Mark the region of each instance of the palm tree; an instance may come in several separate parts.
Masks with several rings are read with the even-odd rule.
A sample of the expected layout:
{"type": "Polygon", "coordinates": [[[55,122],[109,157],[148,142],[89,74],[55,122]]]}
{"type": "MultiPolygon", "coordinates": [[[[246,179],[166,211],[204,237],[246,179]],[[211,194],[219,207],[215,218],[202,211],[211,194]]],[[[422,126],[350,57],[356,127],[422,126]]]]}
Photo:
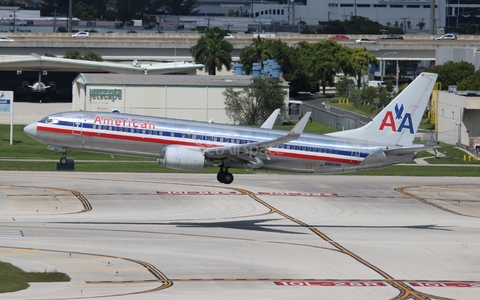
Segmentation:
{"type": "Polygon", "coordinates": [[[257,38],[253,39],[253,44],[244,48],[241,52],[240,56],[240,60],[244,65],[244,69],[247,73],[251,73],[252,63],[255,62],[264,63],[262,62],[273,57],[272,53],[270,49],[270,43],[269,41],[258,36],[257,38]]]}
{"type": "Polygon", "coordinates": [[[212,29],[208,28],[193,47],[190,50],[196,62],[205,65],[205,70],[210,75],[215,75],[217,69],[222,71],[222,67],[225,66],[227,70],[231,70],[232,59],[230,54],[233,50],[233,45],[224,39],[225,32],[217,28],[212,29]]]}

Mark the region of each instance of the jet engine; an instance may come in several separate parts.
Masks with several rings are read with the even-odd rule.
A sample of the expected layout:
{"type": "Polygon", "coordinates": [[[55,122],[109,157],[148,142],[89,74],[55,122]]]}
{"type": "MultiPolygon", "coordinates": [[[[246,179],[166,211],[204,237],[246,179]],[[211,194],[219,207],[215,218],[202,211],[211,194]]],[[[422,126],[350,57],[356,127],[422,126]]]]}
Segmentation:
{"type": "Polygon", "coordinates": [[[169,146],[164,149],[163,159],[158,159],[157,163],[166,167],[174,169],[193,170],[202,170],[206,164],[205,158],[203,153],[199,150],[186,147],[176,146],[169,146]]]}

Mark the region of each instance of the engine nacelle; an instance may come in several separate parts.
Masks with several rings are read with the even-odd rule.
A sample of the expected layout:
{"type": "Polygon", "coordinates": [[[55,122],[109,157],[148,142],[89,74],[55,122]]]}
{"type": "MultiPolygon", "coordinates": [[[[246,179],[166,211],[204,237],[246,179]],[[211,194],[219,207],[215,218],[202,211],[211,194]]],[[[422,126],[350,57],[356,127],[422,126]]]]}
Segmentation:
{"type": "Polygon", "coordinates": [[[158,164],[170,168],[174,169],[191,170],[202,170],[206,165],[204,154],[200,150],[192,149],[187,147],[177,146],[169,146],[164,149],[164,155],[163,159],[158,159],[158,164]]]}

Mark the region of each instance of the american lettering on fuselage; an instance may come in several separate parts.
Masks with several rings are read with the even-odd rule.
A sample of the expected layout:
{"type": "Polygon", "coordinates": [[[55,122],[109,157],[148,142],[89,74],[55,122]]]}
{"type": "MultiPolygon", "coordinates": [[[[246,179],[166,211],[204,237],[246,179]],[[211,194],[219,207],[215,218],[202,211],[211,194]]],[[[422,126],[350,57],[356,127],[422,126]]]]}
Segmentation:
{"type": "Polygon", "coordinates": [[[160,165],[170,168],[190,170],[201,170],[207,166],[219,166],[217,180],[222,183],[229,184],[233,181],[233,175],[229,172],[229,168],[260,169],[309,173],[336,173],[386,167],[398,163],[411,161],[422,147],[413,143],[415,133],[425,110],[438,74],[422,73],[370,122],[360,128],[323,135],[303,133],[304,128],[310,117],[310,112],[306,113],[290,132],[271,129],[278,114],[278,110],[259,128],[155,117],[150,117],[128,114],[77,111],[52,114],[37,122],[27,125],[24,130],[30,136],[46,144],[49,148],[62,152],[61,164],[67,162],[66,151],[69,149],[154,158],[160,165]]]}

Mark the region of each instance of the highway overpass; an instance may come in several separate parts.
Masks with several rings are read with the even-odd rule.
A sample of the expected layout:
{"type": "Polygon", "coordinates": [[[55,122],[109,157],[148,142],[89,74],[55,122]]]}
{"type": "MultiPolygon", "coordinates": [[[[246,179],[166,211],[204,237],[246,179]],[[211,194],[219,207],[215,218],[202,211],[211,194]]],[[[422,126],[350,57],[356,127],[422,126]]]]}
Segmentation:
{"type": "MultiPolygon", "coordinates": [[[[189,49],[195,44],[200,36],[198,33],[145,33],[141,34],[135,33],[92,33],[90,38],[71,38],[69,33],[6,33],[15,42],[0,42],[0,55],[29,55],[33,53],[43,54],[50,53],[62,57],[69,49],[75,49],[83,53],[91,51],[98,53],[105,59],[111,61],[133,60],[172,61],[192,60],[189,49]]],[[[435,60],[435,49],[441,46],[458,47],[480,47],[480,36],[459,36],[458,40],[453,41],[443,40],[432,40],[436,36],[424,35],[405,35],[403,40],[377,40],[377,35],[368,36],[350,35],[350,39],[345,41],[337,41],[341,44],[350,47],[366,47],[373,50],[372,54],[379,57],[388,52],[397,52],[397,55],[389,55],[384,59],[397,60],[435,60]],[[364,36],[379,43],[377,44],[355,44],[354,40],[364,36]]],[[[262,36],[271,39],[280,39],[290,45],[294,45],[301,41],[316,42],[328,39],[328,35],[315,34],[311,35],[291,34],[266,34],[262,36]]],[[[240,54],[241,49],[251,44],[254,34],[239,34],[236,39],[229,39],[234,48],[232,56],[235,60],[240,54]]]]}

